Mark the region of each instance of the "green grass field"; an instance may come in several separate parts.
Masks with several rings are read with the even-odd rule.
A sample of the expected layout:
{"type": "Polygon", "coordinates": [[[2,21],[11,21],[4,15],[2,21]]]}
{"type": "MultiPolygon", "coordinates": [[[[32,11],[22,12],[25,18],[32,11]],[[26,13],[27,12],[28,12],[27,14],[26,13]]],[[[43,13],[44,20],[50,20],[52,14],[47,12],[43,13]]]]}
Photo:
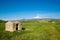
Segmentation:
{"type": "Polygon", "coordinates": [[[0,31],[0,39],[3,40],[60,40],[60,21],[53,23],[49,22],[45,22],[33,21],[30,21],[26,22],[22,22],[22,27],[26,29],[24,30],[22,30],[18,32],[19,31],[13,32],[8,32],[4,31],[4,26],[4,22],[3,24],[1,23],[0,22],[0,27],[1,27],[0,30],[3,30],[3,31],[0,31]],[[2,25],[3,26],[1,26],[1,25],[2,25]]]}

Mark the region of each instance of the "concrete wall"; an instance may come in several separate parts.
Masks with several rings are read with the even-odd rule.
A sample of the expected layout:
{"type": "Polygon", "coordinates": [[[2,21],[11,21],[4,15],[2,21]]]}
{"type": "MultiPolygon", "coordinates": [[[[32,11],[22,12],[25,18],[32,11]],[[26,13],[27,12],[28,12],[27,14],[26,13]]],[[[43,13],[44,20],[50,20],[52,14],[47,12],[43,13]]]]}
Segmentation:
{"type": "Polygon", "coordinates": [[[7,22],[6,25],[5,30],[8,31],[13,31],[13,23],[11,22],[7,22]]]}
{"type": "Polygon", "coordinates": [[[10,31],[11,32],[16,31],[16,24],[18,24],[18,30],[21,30],[22,28],[22,26],[20,22],[7,22],[5,28],[6,31],[10,31]]]}

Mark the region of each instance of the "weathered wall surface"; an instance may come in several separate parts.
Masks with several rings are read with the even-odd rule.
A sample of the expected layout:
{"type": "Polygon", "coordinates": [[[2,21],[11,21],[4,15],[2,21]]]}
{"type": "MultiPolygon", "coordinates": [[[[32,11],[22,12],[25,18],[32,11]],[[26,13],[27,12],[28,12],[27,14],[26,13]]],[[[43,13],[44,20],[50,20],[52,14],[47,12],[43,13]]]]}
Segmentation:
{"type": "Polygon", "coordinates": [[[5,28],[6,31],[12,31],[10,32],[16,31],[16,24],[18,24],[18,30],[21,30],[22,28],[22,26],[20,22],[7,22],[5,28]]]}

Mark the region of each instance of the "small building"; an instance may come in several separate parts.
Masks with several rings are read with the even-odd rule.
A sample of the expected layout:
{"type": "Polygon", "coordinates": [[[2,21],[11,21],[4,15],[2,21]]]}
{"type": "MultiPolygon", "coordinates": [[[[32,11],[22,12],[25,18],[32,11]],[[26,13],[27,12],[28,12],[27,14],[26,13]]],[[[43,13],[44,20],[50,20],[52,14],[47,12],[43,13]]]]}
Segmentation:
{"type": "Polygon", "coordinates": [[[6,22],[6,25],[5,30],[8,31],[12,32],[17,30],[21,30],[22,28],[22,26],[20,22],[18,21],[10,21],[6,22]]]}

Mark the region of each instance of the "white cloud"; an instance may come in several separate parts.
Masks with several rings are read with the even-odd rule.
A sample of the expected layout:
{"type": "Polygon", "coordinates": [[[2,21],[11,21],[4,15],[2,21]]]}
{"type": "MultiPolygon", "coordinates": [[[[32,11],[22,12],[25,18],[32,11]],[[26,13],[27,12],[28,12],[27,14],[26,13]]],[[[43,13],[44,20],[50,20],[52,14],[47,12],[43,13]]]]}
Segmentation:
{"type": "Polygon", "coordinates": [[[35,16],[37,17],[33,17],[36,18],[42,18],[39,16],[35,16]]]}
{"type": "Polygon", "coordinates": [[[35,17],[33,18],[43,18],[38,15],[35,17]]]}

